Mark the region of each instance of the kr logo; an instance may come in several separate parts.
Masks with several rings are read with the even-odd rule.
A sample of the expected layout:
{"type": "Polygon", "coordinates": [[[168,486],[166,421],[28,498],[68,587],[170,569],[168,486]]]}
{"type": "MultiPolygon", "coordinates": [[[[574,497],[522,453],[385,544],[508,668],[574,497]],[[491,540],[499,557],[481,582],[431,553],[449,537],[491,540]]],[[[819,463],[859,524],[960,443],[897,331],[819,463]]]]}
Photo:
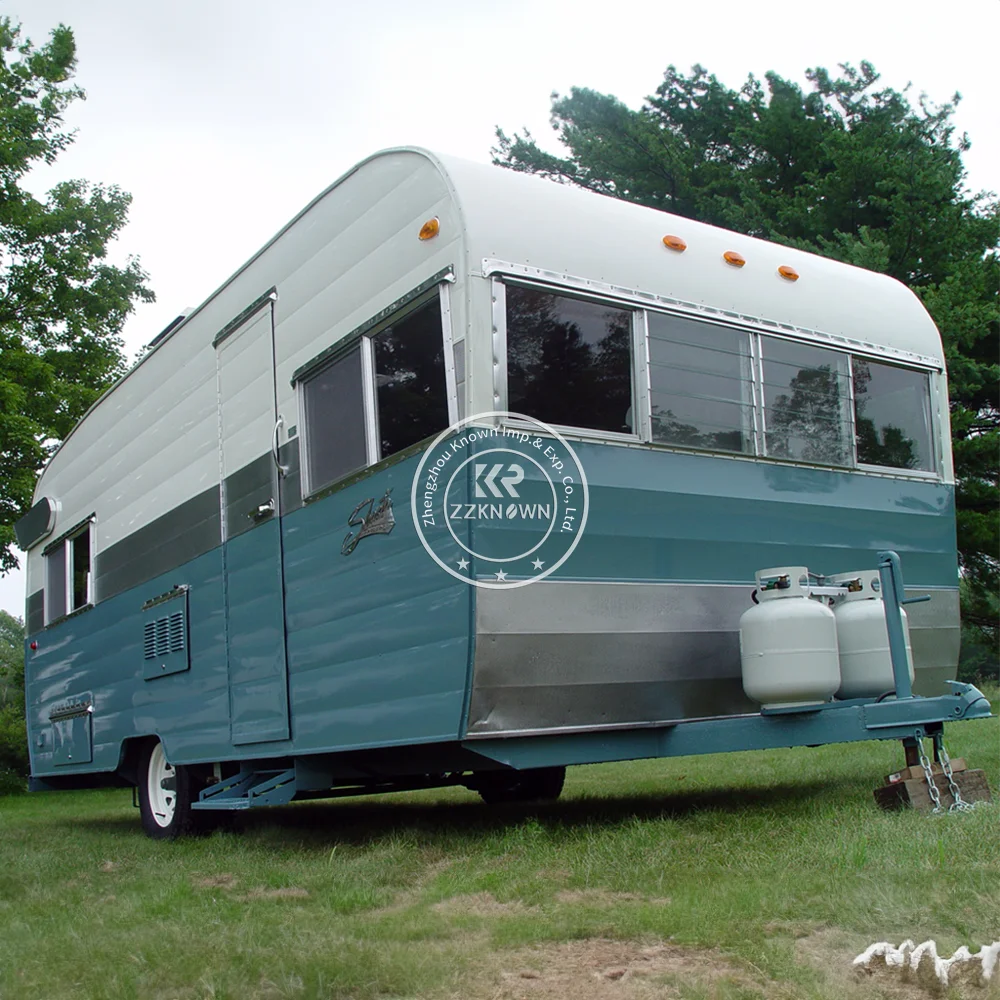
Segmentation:
{"type": "Polygon", "coordinates": [[[499,476],[500,482],[506,490],[508,495],[513,498],[519,498],[519,494],[515,487],[523,480],[525,475],[523,467],[517,464],[506,466],[502,464],[494,464],[491,469],[487,464],[475,464],[475,497],[480,498],[487,498],[491,495],[498,498],[503,498],[504,494],[498,487],[495,480],[499,476]],[[500,474],[506,469],[510,470],[505,476],[500,474]],[[483,484],[490,492],[484,492],[483,484]],[[488,467],[490,471],[483,477],[488,467]]]}

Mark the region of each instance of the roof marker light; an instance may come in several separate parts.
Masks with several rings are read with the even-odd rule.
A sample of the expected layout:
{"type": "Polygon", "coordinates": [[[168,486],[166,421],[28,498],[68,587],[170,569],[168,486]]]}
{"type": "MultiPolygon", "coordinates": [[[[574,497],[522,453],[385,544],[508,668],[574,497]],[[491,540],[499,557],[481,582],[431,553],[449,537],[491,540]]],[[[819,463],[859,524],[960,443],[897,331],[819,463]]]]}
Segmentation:
{"type": "Polygon", "coordinates": [[[798,280],[799,276],[798,272],[793,267],[783,265],[778,267],[777,271],[780,276],[785,279],[793,282],[798,280]]]}
{"type": "Polygon", "coordinates": [[[440,228],[439,218],[435,217],[426,221],[421,228],[417,237],[422,241],[428,240],[438,235],[440,228]]]}
{"type": "Polygon", "coordinates": [[[740,268],[744,266],[746,262],[744,257],[736,251],[726,251],[723,255],[724,260],[731,265],[740,268]]]}
{"type": "Polygon", "coordinates": [[[668,248],[681,253],[687,249],[687,244],[683,239],[677,236],[668,234],[663,236],[662,243],[668,248]]]}

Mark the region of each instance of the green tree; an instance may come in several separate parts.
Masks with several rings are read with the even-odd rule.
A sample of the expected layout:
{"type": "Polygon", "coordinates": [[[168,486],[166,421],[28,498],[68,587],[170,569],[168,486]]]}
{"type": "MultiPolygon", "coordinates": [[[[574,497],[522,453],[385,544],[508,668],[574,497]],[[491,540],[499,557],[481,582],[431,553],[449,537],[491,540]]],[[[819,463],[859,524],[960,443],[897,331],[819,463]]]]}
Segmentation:
{"type": "Polygon", "coordinates": [[[91,185],[79,179],[58,184],[40,201],[23,188],[25,178],[36,165],[52,163],[74,138],[63,126],[63,111],[85,93],[70,83],[77,59],[72,30],[61,25],[53,31],[47,44],[35,48],[10,18],[0,18],[0,457],[4,472],[0,487],[0,573],[18,565],[13,548],[13,524],[30,505],[35,479],[49,452],[125,367],[119,331],[137,300],[153,300],[138,260],[130,257],[123,268],[107,263],[108,246],[125,224],[131,196],[114,186],[91,185]]]}
{"type": "Polygon", "coordinates": [[[25,716],[24,660],[24,622],[0,610],[0,793],[23,789],[28,770],[28,761],[25,716]]]}
{"type": "Polygon", "coordinates": [[[951,117],[958,99],[936,108],[921,96],[915,108],[905,93],[880,87],[874,67],[864,61],[858,69],[845,64],[836,78],[823,69],[808,70],[809,91],[770,72],[763,83],[752,76],[736,91],[697,65],[687,77],[670,66],[657,92],[635,111],[611,96],[582,88],[552,99],[552,124],[565,150],[564,156],[545,152],[528,132],[509,136],[497,128],[496,163],[884,272],[907,284],[920,296],[942,333],[949,370],[952,431],[957,483],[958,548],[967,586],[962,615],[995,643],[997,634],[996,603],[990,599],[1000,588],[1000,388],[998,292],[1000,285],[1000,206],[992,194],[967,192],[961,154],[970,147],[968,136],[956,136],[951,117]]]}

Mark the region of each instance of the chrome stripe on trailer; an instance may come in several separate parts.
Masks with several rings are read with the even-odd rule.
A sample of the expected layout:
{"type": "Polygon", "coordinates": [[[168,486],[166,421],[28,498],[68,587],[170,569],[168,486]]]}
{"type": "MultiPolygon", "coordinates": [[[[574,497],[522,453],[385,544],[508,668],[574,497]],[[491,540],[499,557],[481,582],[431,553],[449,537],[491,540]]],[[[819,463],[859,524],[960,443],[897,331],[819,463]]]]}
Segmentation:
{"type": "MultiPolygon", "coordinates": [[[[750,605],[750,586],[661,583],[628,583],[544,581],[522,589],[477,592],[475,660],[466,738],[664,723],[754,712],[758,707],[743,694],[739,655],[739,617],[750,605]]],[[[908,594],[931,593],[932,601],[908,607],[918,694],[939,695],[945,692],[944,681],[954,674],[958,637],[958,590],[910,589],[908,594]]]]}

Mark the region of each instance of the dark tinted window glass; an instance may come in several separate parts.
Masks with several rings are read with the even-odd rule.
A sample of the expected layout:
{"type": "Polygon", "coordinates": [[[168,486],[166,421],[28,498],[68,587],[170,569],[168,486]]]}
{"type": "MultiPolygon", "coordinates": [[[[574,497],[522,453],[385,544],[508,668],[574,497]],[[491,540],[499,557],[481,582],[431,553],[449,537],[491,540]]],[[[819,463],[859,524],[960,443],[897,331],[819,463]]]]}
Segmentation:
{"type": "Polygon", "coordinates": [[[702,322],[649,312],[650,375],[653,440],[662,443],[717,450],[750,453],[754,452],[750,352],[748,334],[702,322]]]}
{"type": "Polygon", "coordinates": [[[72,611],[82,607],[89,602],[90,568],[90,528],[72,538],[70,543],[72,552],[72,611]]]}
{"type": "Polygon", "coordinates": [[[762,336],[764,414],[766,423],[766,454],[775,457],[842,466],[853,464],[848,406],[849,396],[847,356],[830,350],[762,336]]]}
{"type": "Polygon", "coordinates": [[[46,556],[46,575],[45,602],[46,620],[50,622],[66,614],[66,544],[62,542],[46,556]]]}
{"type": "Polygon", "coordinates": [[[506,287],[507,324],[508,409],[553,424],[618,432],[632,431],[631,363],[631,312],[516,285],[506,287]]]}
{"type": "Polygon", "coordinates": [[[355,347],[351,352],[324,368],[303,384],[309,490],[316,490],[365,465],[367,461],[360,347],[355,347]]]}
{"type": "Polygon", "coordinates": [[[432,302],[403,318],[373,338],[381,457],[385,458],[448,427],[448,415],[440,305],[436,298],[432,302]]]}
{"type": "Polygon", "coordinates": [[[858,462],[897,468],[932,471],[932,460],[928,376],[923,373],[856,358],[852,358],[858,462]]]}

